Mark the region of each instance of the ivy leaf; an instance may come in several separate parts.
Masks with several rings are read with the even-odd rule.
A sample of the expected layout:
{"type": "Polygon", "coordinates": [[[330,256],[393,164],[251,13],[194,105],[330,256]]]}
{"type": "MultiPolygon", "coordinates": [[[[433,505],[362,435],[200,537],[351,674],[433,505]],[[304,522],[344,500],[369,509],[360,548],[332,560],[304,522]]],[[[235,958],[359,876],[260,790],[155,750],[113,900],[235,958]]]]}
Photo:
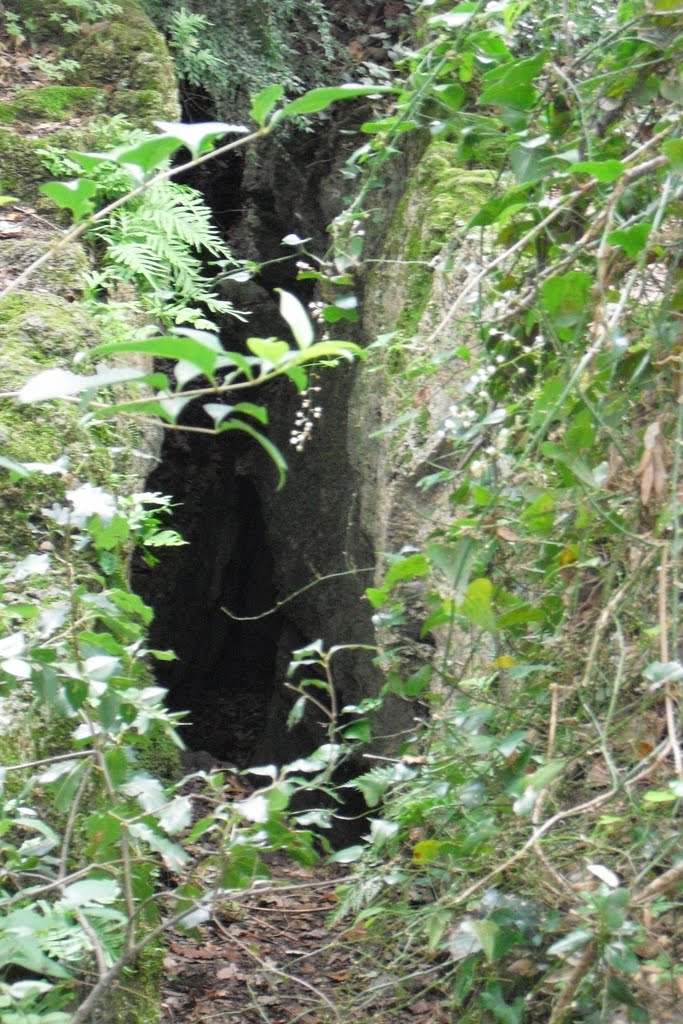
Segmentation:
{"type": "Polygon", "coordinates": [[[259,92],[252,98],[250,111],[252,119],[261,127],[265,127],[264,126],[270,113],[280,100],[284,94],[284,89],[282,85],[277,84],[268,86],[259,92]]]}
{"type": "Polygon", "coordinates": [[[310,319],[305,309],[299,300],[292,294],[282,289],[276,289],[280,295],[280,314],[287,323],[298,346],[301,350],[309,348],[314,339],[314,330],[310,319]]]}
{"type": "Polygon", "coordinates": [[[570,170],[572,174],[583,173],[590,175],[600,182],[607,184],[616,181],[624,173],[625,165],[619,160],[610,159],[605,161],[581,161],[576,163],[571,166],[570,170]]]}
{"type": "Polygon", "coordinates": [[[652,228],[652,223],[643,222],[632,225],[628,228],[610,233],[607,238],[608,243],[614,245],[619,245],[627,254],[631,259],[635,260],[642,250],[646,248],[648,239],[652,228]]]}
{"type": "Polygon", "coordinates": [[[264,339],[260,338],[248,338],[246,344],[250,351],[269,367],[273,368],[277,366],[288,356],[291,351],[290,347],[286,342],[271,338],[264,339]]]}
{"type": "Polygon", "coordinates": [[[241,125],[231,124],[223,122],[208,122],[191,124],[156,121],[156,125],[164,134],[178,140],[178,143],[186,147],[195,158],[211,150],[215,140],[227,134],[244,134],[248,132],[247,128],[241,125]]]}
{"type": "Polygon", "coordinates": [[[480,578],[472,581],[467,588],[465,598],[460,606],[458,611],[476,625],[489,632],[496,632],[496,621],[492,606],[492,584],[488,579],[480,578]]]}
{"type": "Polygon", "coordinates": [[[394,87],[388,86],[365,86],[347,83],[336,87],[326,87],[313,89],[288,104],[278,112],[277,119],[286,118],[320,112],[326,109],[334,103],[343,100],[355,99],[383,94],[391,94],[400,91],[394,87]]]}
{"type": "Polygon", "coordinates": [[[76,222],[93,212],[94,206],[92,199],[98,190],[95,182],[86,178],[80,178],[71,181],[63,182],[47,182],[40,186],[39,191],[55,202],[60,208],[70,210],[76,222]]]}
{"type": "Polygon", "coordinates": [[[553,277],[543,283],[541,287],[541,300],[544,308],[556,326],[560,328],[572,327],[582,322],[588,315],[590,311],[589,297],[592,286],[592,280],[591,275],[584,271],[571,271],[564,275],[553,277]]]}

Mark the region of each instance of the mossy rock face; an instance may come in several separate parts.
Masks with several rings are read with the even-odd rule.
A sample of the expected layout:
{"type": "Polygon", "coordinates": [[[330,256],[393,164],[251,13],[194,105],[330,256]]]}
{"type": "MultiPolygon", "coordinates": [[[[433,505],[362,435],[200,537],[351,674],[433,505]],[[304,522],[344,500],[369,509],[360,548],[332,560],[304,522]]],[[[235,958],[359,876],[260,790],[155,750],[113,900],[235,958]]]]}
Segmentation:
{"type": "Polygon", "coordinates": [[[493,172],[485,170],[468,170],[463,168],[459,160],[457,145],[444,142],[434,142],[428,147],[408,181],[390,227],[382,257],[387,263],[379,263],[369,276],[366,290],[370,297],[369,316],[373,324],[377,322],[377,334],[396,329],[405,340],[410,340],[416,332],[431,298],[434,282],[434,265],[451,239],[460,232],[487,195],[494,180],[493,172]]]}
{"type": "MultiPolygon", "coordinates": [[[[30,291],[38,290],[47,291],[52,295],[73,299],[82,295],[85,287],[85,275],[90,269],[90,263],[83,247],[75,242],[61,249],[58,256],[33,273],[26,284],[26,289],[30,291]]],[[[38,235],[33,235],[29,238],[6,241],[0,241],[0,270],[10,270],[15,274],[22,272],[48,251],[55,240],[54,234],[46,233],[38,235]]],[[[0,323],[7,314],[7,308],[12,308],[14,296],[10,295],[0,307],[0,323]]]]}
{"type": "Polygon", "coordinates": [[[7,194],[36,206],[38,209],[55,213],[55,204],[39,193],[39,185],[55,177],[44,166],[41,152],[48,144],[67,149],[90,149],[94,138],[85,124],[81,129],[66,127],[40,138],[27,137],[18,133],[15,128],[0,126],[0,194],[7,194]]]}
{"type": "Polygon", "coordinates": [[[101,85],[114,86],[108,109],[112,113],[122,112],[137,116],[138,121],[178,117],[177,87],[173,65],[163,38],[137,4],[128,0],[120,2],[121,12],[105,21],[101,28],[69,47],[69,56],[79,61],[79,67],[70,77],[73,82],[85,85],[101,85]]]}
{"type": "Polygon", "coordinates": [[[10,123],[18,116],[38,116],[59,121],[73,114],[87,116],[105,108],[108,114],[125,113],[140,127],[151,127],[154,119],[175,119],[179,117],[176,79],[172,61],[163,38],[135,0],[119,0],[116,11],[108,15],[87,17],[87,12],[78,15],[82,31],[74,34],[66,28],[74,18],[73,11],[60,0],[18,0],[15,12],[33,26],[29,36],[39,41],[50,41],[60,45],[67,59],[78,61],[78,67],[69,73],[66,85],[41,87],[34,90],[22,90],[22,95],[0,105],[0,123],[10,123]],[[33,100],[27,93],[44,94],[33,100]]]}
{"type": "Polygon", "coordinates": [[[30,118],[52,121],[62,121],[78,115],[85,116],[100,113],[106,105],[106,94],[102,89],[95,87],[54,85],[21,90],[14,95],[9,103],[2,104],[2,112],[10,111],[14,121],[30,118]]]}
{"type": "MultiPolygon", "coordinates": [[[[23,405],[5,399],[0,405],[0,446],[6,456],[18,462],[52,463],[64,455],[68,456],[70,483],[87,481],[110,489],[118,487],[124,493],[135,488],[137,476],[137,450],[145,445],[140,428],[130,422],[107,422],[95,427],[82,425],[80,409],[64,402],[23,405]]],[[[83,305],[47,291],[13,292],[0,303],[0,326],[3,342],[0,358],[0,392],[16,392],[28,378],[55,365],[67,368],[75,352],[90,348],[102,341],[100,323],[83,305]]],[[[5,477],[0,493],[0,548],[19,555],[33,552],[36,543],[30,524],[42,508],[63,498],[64,482],[61,476],[36,474],[12,483],[5,477]]]]}

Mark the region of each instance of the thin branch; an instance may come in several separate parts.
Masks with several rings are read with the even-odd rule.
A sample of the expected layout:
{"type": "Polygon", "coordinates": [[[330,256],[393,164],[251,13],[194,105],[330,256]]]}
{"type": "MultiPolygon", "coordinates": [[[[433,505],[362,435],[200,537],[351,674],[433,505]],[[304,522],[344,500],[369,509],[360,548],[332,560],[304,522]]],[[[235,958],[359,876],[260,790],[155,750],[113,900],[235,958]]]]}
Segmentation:
{"type": "Polygon", "coordinates": [[[159,184],[238,148],[245,146],[271,133],[272,126],[267,126],[193,159],[185,163],[158,173],[152,178],[120,197],[68,230],[49,250],[31,264],[0,292],[0,300],[15,290],[19,289],[37,270],[53,260],[56,255],[67,246],[81,237],[95,224],[103,220],[120,207],[141,195],[149,189],[159,184]]]}

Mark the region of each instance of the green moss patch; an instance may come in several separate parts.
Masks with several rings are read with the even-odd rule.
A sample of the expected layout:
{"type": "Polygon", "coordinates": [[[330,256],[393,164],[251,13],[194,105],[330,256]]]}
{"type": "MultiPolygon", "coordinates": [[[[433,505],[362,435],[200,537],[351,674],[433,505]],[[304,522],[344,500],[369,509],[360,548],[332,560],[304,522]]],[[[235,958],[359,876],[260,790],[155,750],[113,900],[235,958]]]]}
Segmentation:
{"type": "Polygon", "coordinates": [[[21,90],[15,94],[10,103],[3,105],[10,108],[16,119],[34,118],[52,121],[62,121],[78,115],[93,115],[102,111],[105,107],[106,97],[104,91],[96,87],[54,85],[21,90]]]}
{"type": "MultiPolygon", "coordinates": [[[[71,299],[81,296],[84,290],[84,278],[90,267],[86,252],[81,245],[74,243],[62,249],[56,258],[34,272],[27,283],[28,291],[45,290],[53,294],[71,299]]],[[[0,242],[0,270],[5,269],[15,274],[21,273],[49,250],[55,241],[55,235],[45,232],[28,238],[0,242]]],[[[20,296],[10,295],[0,307],[0,323],[8,308],[12,308],[15,301],[23,301],[20,296]]]]}
{"type": "Polygon", "coordinates": [[[82,128],[64,127],[55,132],[39,138],[30,138],[19,134],[15,128],[0,126],[0,193],[9,194],[45,210],[55,212],[54,204],[38,191],[38,185],[55,177],[44,167],[42,152],[48,144],[67,149],[90,149],[93,138],[86,125],[82,128]]]}

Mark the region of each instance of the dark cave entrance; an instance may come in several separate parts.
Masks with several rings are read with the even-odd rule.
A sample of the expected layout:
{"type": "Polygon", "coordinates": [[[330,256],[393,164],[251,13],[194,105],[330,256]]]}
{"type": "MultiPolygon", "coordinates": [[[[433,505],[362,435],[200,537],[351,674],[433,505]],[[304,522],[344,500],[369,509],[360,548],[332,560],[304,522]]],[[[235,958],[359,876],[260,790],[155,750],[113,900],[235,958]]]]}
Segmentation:
{"type": "Polygon", "coordinates": [[[258,616],[278,603],[273,578],[273,558],[266,540],[260,497],[252,480],[240,472],[241,443],[220,438],[174,433],[165,441],[161,462],[146,481],[150,489],[171,495],[177,503],[172,524],[188,542],[186,546],[165,550],[159,566],[150,569],[139,560],[134,567],[133,586],[156,612],[150,631],[150,643],[154,648],[175,650],[178,661],[159,662],[156,671],[160,683],[168,689],[167,703],[173,711],[188,711],[188,723],[180,730],[189,749],[205,750],[218,759],[245,765],[264,723],[275,682],[276,657],[282,622],[278,613],[246,622],[239,618],[258,616]]]}
{"type": "MultiPolygon", "coordinates": [[[[268,437],[289,459],[286,487],[276,492],[277,475],[269,458],[256,443],[236,432],[215,436],[167,430],[159,463],[147,480],[147,489],[170,495],[177,504],[172,524],[189,544],[164,550],[154,569],[137,560],[133,567],[132,586],[154,610],[150,646],[175,651],[178,661],[156,663],[155,670],[171,710],[187,712],[187,724],[181,731],[187,747],[245,767],[257,763],[286,763],[326,742],[316,713],[288,731],[287,718],[293,699],[283,685],[292,651],[320,638],[324,644],[356,645],[336,660],[335,683],[340,708],[377,692],[384,681],[364,646],[375,640],[368,605],[361,600],[375,561],[372,525],[362,516],[360,468],[373,424],[350,420],[348,407],[357,369],[346,366],[321,372],[315,381],[323,414],[303,455],[294,452],[288,442],[301,401],[291,381],[276,381],[254,399],[269,409],[268,437]],[[287,602],[280,612],[256,618],[282,601],[287,602]]],[[[282,287],[308,301],[310,282],[298,283],[295,258],[284,262],[282,240],[291,231],[310,239],[310,249],[323,254],[327,247],[326,226],[340,209],[341,195],[335,169],[343,159],[341,140],[326,132],[327,145],[310,133],[291,136],[284,147],[271,138],[246,160],[234,155],[200,166],[188,184],[202,191],[236,257],[269,264],[253,281],[220,283],[220,295],[251,314],[247,324],[228,317],[220,326],[224,348],[239,351],[247,336],[286,336],[273,288],[282,287]]],[[[194,93],[191,111],[186,103],[186,120],[213,120],[214,112],[194,93]]],[[[182,413],[187,426],[210,426],[200,406],[192,404],[182,413]]]]}

